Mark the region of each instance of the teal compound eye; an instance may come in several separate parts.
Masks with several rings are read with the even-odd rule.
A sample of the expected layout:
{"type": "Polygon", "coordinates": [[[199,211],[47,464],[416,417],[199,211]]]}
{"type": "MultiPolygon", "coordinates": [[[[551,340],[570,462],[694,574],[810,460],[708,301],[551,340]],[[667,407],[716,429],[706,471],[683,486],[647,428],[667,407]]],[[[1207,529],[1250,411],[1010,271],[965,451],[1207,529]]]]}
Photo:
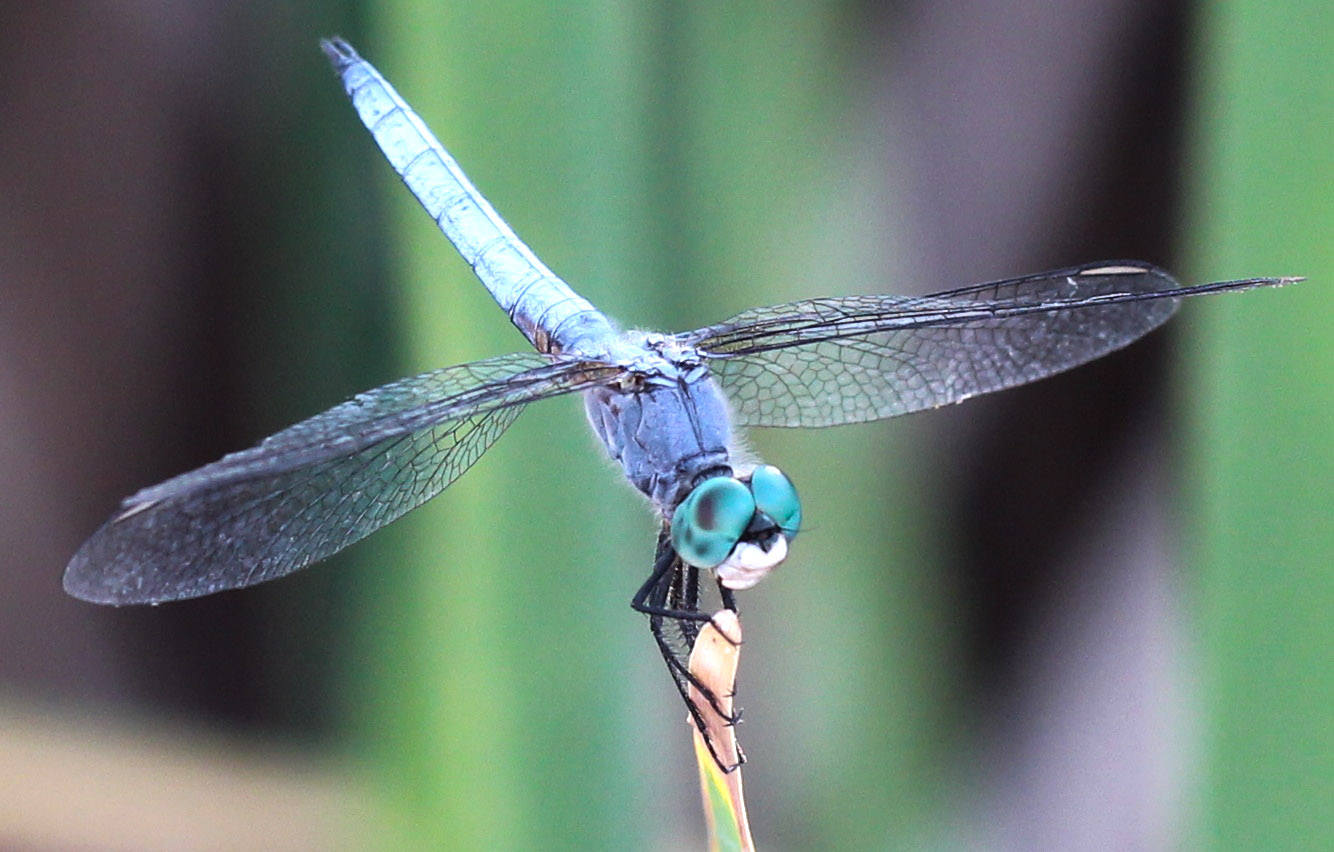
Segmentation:
{"type": "Polygon", "coordinates": [[[753,519],[756,511],[756,501],[749,488],[734,478],[721,476],[709,479],[699,485],[679,504],[672,517],[671,534],[673,547],[684,561],[698,568],[711,569],[721,564],[727,559],[753,519]]]}
{"type": "Polygon", "coordinates": [[[752,474],[750,486],[757,509],[769,517],[783,532],[790,539],[794,538],[800,528],[802,516],[800,502],[795,488],[790,479],[777,468],[771,465],[759,465],[752,474]]]}

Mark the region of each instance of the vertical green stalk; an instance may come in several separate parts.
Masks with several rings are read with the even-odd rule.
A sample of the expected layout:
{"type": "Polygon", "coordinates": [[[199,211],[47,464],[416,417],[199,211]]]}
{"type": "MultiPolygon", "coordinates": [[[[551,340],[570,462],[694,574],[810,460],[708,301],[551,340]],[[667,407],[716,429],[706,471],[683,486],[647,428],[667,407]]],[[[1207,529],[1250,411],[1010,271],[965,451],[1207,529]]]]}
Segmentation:
{"type": "Polygon", "coordinates": [[[1199,844],[1210,849],[1307,849],[1325,846],[1334,835],[1334,616],[1334,340],[1334,84],[1334,12],[1321,0],[1279,3],[1253,2],[1202,5],[1203,99],[1195,127],[1197,159],[1193,277],[1201,279],[1279,274],[1309,275],[1310,280],[1282,291],[1213,300],[1197,309],[1198,348],[1193,357],[1195,451],[1191,459],[1202,636],[1204,737],[1199,844]]]}
{"type": "MultiPolygon", "coordinates": [[[[738,703],[746,715],[738,736],[752,760],[747,769],[753,831],[759,847],[851,849],[901,845],[930,818],[927,794],[933,779],[940,687],[933,591],[919,579],[932,571],[914,531],[921,494],[910,464],[900,464],[902,425],[881,424],[830,430],[757,430],[748,437],[761,457],[792,474],[802,496],[810,529],[795,545],[792,557],[771,579],[739,597],[748,642],[738,681],[738,703]]],[[[655,40],[664,97],[655,103],[661,150],[674,166],[659,170],[660,245],[669,247],[662,284],[678,296],[669,326],[702,326],[754,305],[888,287],[886,270],[873,262],[880,241],[893,242],[874,194],[862,188],[879,180],[860,168],[883,161],[864,150],[878,117],[856,109],[849,88],[846,8],[838,2],[669,4],[661,14],[655,40]]]]}
{"type": "MultiPolygon", "coordinates": [[[[652,558],[653,525],[596,453],[577,397],[534,406],[450,492],[409,518],[383,548],[385,584],[367,632],[373,655],[363,677],[376,709],[364,723],[383,770],[397,849],[622,848],[637,829],[636,802],[643,767],[626,710],[636,685],[626,662],[652,653],[626,603],[652,558]]],[[[601,6],[564,10],[550,4],[516,1],[484,4],[386,3],[363,49],[429,123],[496,207],[551,267],[598,303],[611,288],[636,289],[643,230],[642,194],[621,187],[635,180],[637,136],[625,113],[640,51],[634,15],[601,6]]],[[[382,191],[392,195],[393,275],[403,283],[409,370],[467,361],[528,346],[385,165],[382,191]]],[[[363,156],[380,157],[368,142],[363,156]]]]}

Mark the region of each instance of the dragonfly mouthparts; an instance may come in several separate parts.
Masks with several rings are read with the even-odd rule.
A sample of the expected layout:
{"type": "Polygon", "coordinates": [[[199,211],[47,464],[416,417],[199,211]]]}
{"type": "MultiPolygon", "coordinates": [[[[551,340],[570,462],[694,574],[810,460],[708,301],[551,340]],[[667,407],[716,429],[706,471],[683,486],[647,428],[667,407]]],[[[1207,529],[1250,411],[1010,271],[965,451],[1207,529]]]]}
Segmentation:
{"type": "Polygon", "coordinates": [[[780,534],[774,537],[767,549],[759,544],[747,541],[738,542],[731,555],[713,570],[722,585],[731,590],[745,590],[751,588],[763,579],[786,558],[788,549],[786,536],[780,534]]]}

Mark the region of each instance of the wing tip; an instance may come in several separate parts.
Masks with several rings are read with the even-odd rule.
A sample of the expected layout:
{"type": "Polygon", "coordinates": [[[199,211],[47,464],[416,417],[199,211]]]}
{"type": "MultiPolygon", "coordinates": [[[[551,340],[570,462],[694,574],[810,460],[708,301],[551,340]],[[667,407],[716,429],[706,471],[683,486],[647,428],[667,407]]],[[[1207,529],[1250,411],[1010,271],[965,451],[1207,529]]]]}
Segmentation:
{"type": "Polygon", "coordinates": [[[62,576],[62,586],[65,593],[71,597],[89,603],[116,607],[141,604],[157,604],[163,600],[152,587],[146,588],[141,578],[136,580],[136,573],[124,571],[124,561],[108,555],[102,546],[105,527],[85,542],[70,560],[62,576]]]}
{"type": "Polygon", "coordinates": [[[101,572],[91,569],[87,561],[76,555],[66,568],[62,578],[62,587],[66,594],[74,598],[88,603],[117,606],[133,602],[125,600],[113,584],[109,583],[105,575],[101,572]]]}

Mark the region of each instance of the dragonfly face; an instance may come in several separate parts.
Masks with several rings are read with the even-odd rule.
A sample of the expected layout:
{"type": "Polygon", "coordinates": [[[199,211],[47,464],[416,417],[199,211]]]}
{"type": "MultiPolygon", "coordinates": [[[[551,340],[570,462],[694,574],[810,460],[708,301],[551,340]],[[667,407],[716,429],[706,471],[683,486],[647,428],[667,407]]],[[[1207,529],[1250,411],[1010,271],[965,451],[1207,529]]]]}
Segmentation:
{"type": "Polygon", "coordinates": [[[649,498],[663,520],[652,574],[634,596],[684,697],[690,676],[662,624],[673,620],[688,643],[707,616],[699,612],[699,571],[713,572],[725,606],[735,608],[732,591],[752,586],[783,558],[801,523],[801,507],[788,477],[767,464],[737,473],[732,427],[818,427],[871,421],[944,405],[1051,375],[1120,348],[1165,322],[1184,296],[1283,284],[1296,279],[1260,278],[1183,287],[1158,268],[1136,261],[1099,262],[915,297],[876,295],[812,299],[744,311],[723,322],[682,334],[625,334],[544,265],[510,229],[393,87],[346,43],[335,38],[322,45],[360,117],[395,170],[535,350],[440,369],[376,388],[219,461],[133,494],[72,558],[63,580],[70,595],[111,604],[157,603],[247,586],[297,571],[356,542],[438,494],[480,457],[531,401],[584,392],[590,423],[632,484],[649,498]]]}
{"type": "Polygon", "coordinates": [[[801,509],[795,486],[779,469],[770,465],[759,465],[743,480],[719,475],[699,483],[676,508],[671,519],[671,543],[683,561],[692,566],[713,571],[723,587],[743,591],[754,585],[786,558],[789,543],[800,529],[801,509]]]}

